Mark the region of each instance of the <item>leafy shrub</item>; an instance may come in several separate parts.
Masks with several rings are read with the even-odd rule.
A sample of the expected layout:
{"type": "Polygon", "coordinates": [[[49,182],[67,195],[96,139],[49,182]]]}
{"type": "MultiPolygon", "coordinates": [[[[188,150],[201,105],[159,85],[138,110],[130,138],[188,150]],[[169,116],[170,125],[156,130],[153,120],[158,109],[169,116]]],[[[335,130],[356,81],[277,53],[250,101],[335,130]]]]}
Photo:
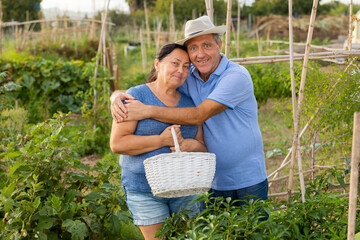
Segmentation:
{"type": "Polygon", "coordinates": [[[117,184],[119,177],[119,167],[115,162],[115,155],[106,156],[103,160],[98,162],[94,168],[87,167],[78,160],[78,152],[82,145],[82,133],[76,130],[68,132],[64,130],[71,119],[62,114],[55,114],[53,119],[47,120],[31,127],[25,135],[10,143],[0,146],[0,159],[5,159],[5,162],[0,161],[0,219],[0,239],[122,239],[122,227],[130,220],[121,187],[117,184]]]}
{"type": "MultiPolygon", "coordinates": [[[[306,190],[306,202],[298,201],[300,194],[297,194],[287,201],[278,201],[270,199],[266,202],[260,201],[250,201],[248,205],[238,207],[231,204],[229,198],[226,199],[216,198],[214,205],[208,205],[208,208],[196,216],[189,218],[186,212],[181,212],[177,215],[172,215],[162,226],[161,231],[157,234],[166,239],[252,239],[256,240],[261,239],[282,239],[346,239],[347,233],[347,224],[348,198],[337,195],[339,191],[335,192],[331,190],[330,186],[333,186],[334,180],[343,179],[348,170],[346,169],[331,169],[317,176],[314,182],[308,184],[306,190]],[[264,221],[263,219],[265,212],[270,213],[269,219],[264,221]]],[[[208,204],[209,200],[209,195],[202,195],[197,200],[208,204]]],[[[356,222],[356,232],[360,231],[360,223],[356,222]]],[[[359,210],[356,218],[360,217],[359,210]]]]}
{"type": "Polygon", "coordinates": [[[266,103],[267,99],[272,98],[280,98],[291,97],[291,87],[290,74],[287,66],[283,64],[275,63],[277,64],[261,64],[246,66],[251,75],[253,81],[254,87],[254,92],[258,103],[266,103]]]}
{"type": "MultiPolygon", "coordinates": [[[[16,84],[17,87],[11,91],[4,91],[7,102],[12,101],[15,106],[15,100],[19,100],[19,105],[29,111],[29,122],[34,123],[48,118],[58,111],[69,112],[67,111],[79,112],[84,103],[85,97],[84,93],[91,89],[91,79],[93,75],[95,64],[94,62],[86,63],[82,61],[76,61],[64,62],[60,60],[56,62],[38,58],[36,59],[14,60],[4,59],[0,60],[0,71],[8,71],[9,75],[7,80],[7,84],[16,84]]],[[[99,77],[103,78],[107,76],[100,68],[99,77]]],[[[91,105],[91,101],[86,104],[91,105]]]]}

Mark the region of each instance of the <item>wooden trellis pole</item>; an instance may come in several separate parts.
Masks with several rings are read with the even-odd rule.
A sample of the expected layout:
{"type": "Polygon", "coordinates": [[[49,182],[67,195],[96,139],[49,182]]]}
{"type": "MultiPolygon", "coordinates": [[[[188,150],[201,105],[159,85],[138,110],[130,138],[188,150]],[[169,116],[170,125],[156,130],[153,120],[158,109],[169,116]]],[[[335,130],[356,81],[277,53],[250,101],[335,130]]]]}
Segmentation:
{"type": "MultiPolygon", "coordinates": [[[[98,48],[96,60],[96,64],[94,74],[94,102],[93,109],[95,110],[97,106],[97,92],[96,88],[97,82],[97,78],[99,63],[100,55],[103,45],[102,41],[106,38],[104,38],[106,25],[106,20],[107,18],[110,1],[111,0],[108,0],[105,10],[105,14],[103,19],[102,24],[101,32],[99,40],[98,48]]],[[[93,127],[95,128],[96,126],[96,121],[93,127]]]]}
{"type": "Polygon", "coordinates": [[[259,56],[263,55],[262,54],[262,43],[258,33],[258,29],[256,26],[256,30],[255,34],[256,32],[256,37],[258,48],[259,56]]]}
{"type": "Polygon", "coordinates": [[[227,25],[226,37],[225,54],[226,57],[229,58],[230,46],[231,27],[231,16],[232,0],[228,0],[227,9],[227,21],[226,25],[227,25]]]}
{"type": "Polygon", "coordinates": [[[213,15],[214,11],[213,6],[213,0],[205,0],[207,14],[212,22],[214,23],[213,15]]]}
{"type": "Polygon", "coordinates": [[[241,21],[240,13],[241,7],[241,0],[238,0],[237,17],[237,24],[236,41],[236,50],[237,58],[239,57],[240,47],[240,33],[241,27],[240,29],[241,21]]]}
{"type": "Polygon", "coordinates": [[[173,41],[175,38],[175,23],[174,10],[174,6],[173,1],[171,1],[170,10],[170,41],[173,41]]]}
{"type": "Polygon", "coordinates": [[[2,57],[2,0],[0,0],[0,57],[2,57]]]}
{"type": "Polygon", "coordinates": [[[353,133],[352,147],[351,168],[350,183],[349,202],[348,225],[348,229],[347,240],[355,240],[355,231],[356,215],[358,187],[358,178],[360,150],[360,112],[355,112],[354,116],[353,133]]]}
{"type": "Polygon", "coordinates": [[[146,0],[144,0],[144,4],[145,20],[146,27],[147,39],[147,46],[150,47],[150,29],[149,25],[148,14],[146,0]]]}
{"type": "MultiPolygon", "coordinates": [[[[293,54],[294,56],[293,49],[293,23],[292,18],[293,20],[292,7],[292,0],[289,0],[289,6],[288,4],[289,12],[289,42],[290,62],[290,71],[291,81],[292,101],[293,117],[294,125],[295,127],[296,115],[296,97],[295,84],[294,65],[293,54]]],[[[301,190],[302,202],[305,202],[305,189],[304,178],[302,170],[302,165],[300,148],[299,147],[297,153],[298,163],[299,177],[301,190]]],[[[298,139],[298,143],[300,144],[300,139],[298,139]]]]}
{"type": "Polygon", "coordinates": [[[299,94],[298,102],[295,121],[294,130],[293,150],[292,153],[291,164],[289,177],[288,192],[288,193],[291,197],[293,190],[293,184],[294,170],[295,158],[297,151],[299,136],[299,129],[301,110],[304,94],[305,85],[307,69],[310,50],[310,43],[311,43],[314,26],[315,19],[316,17],[316,13],[318,4],[318,0],[314,0],[311,14],[309,27],[305,52],[305,58],[303,64],[299,94]]]}
{"type": "Polygon", "coordinates": [[[352,0],[350,0],[349,15],[349,27],[348,42],[347,41],[348,49],[351,50],[352,48],[352,29],[353,31],[352,26],[352,0]]]}
{"type": "Polygon", "coordinates": [[[146,56],[146,52],[145,45],[143,39],[143,35],[141,27],[140,30],[140,42],[141,46],[142,60],[143,71],[145,74],[146,70],[146,61],[147,63],[146,56]]]}
{"type": "Polygon", "coordinates": [[[161,19],[158,23],[156,35],[156,52],[158,52],[160,44],[160,39],[161,29],[162,21],[161,19]]]}
{"type": "MultiPolygon", "coordinates": [[[[331,88],[328,94],[321,104],[319,106],[313,115],[307,123],[302,130],[299,135],[299,139],[301,139],[301,138],[307,130],[313,120],[320,111],[323,104],[325,102],[332,96],[337,85],[343,79],[339,78],[334,84],[331,88]]],[[[291,148],[289,152],[281,164],[281,166],[270,174],[269,173],[268,178],[272,178],[270,177],[276,178],[279,172],[288,165],[291,161],[289,161],[290,156],[292,153],[293,148],[291,148]]],[[[352,65],[355,60],[354,58],[344,70],[345,71],[352,65]]],[[[272,182],[268,185],[271,186],[272,182]]]]}
{"type": "MultiPolygon", "coordinates": [[[[242,65],[258,64],[271,63],[282,62],[286,62],[290,60],[289,55],[275,55],[271,56],[259,56],[255,57],[239,58],[235,58],[231,59],[232,61],[242,65]]],[[[349,51],[343,50],[333,50],[335,51],[323,52],[318,52],[310,53],[309,56],[308,60],[326,60],[329,58],[346,58],[350,56],[360,56],[360,50],[353,50],[349,51]]],[[[294,54],[294,61],[303,61],[305,58],[305,54],[294,54]]]]}

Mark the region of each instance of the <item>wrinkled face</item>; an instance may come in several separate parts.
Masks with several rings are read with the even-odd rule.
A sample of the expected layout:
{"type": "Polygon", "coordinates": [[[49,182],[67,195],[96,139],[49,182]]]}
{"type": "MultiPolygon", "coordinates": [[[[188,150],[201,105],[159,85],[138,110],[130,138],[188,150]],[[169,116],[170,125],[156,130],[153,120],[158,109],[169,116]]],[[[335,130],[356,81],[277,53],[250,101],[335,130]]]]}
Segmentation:
{"type": "Polygon", "coordinates": [[[195,37],[187,41],[186,44],[189,56],[192,63],[198,70],[200,72],[200,76],[203,80],[207,81],[211,73],[215,71],[217,67],[220,62],[221,58],[220,54],[222,45],[222,40],[218,44],[215,40],[213,34],[209,34],[195,37]]]}
{"type": "Polygon", "coordinates": [[[158,73],[157,78],[159,81],[163,81],[166,85],[172,88],[177,88],[183,84],[188,74],[189,70],[190,62],[188,54],[184,50],[180,49],[174,49],[172,52],[160,61],[157,59],[155,59],[154,65],[158,73]]]}

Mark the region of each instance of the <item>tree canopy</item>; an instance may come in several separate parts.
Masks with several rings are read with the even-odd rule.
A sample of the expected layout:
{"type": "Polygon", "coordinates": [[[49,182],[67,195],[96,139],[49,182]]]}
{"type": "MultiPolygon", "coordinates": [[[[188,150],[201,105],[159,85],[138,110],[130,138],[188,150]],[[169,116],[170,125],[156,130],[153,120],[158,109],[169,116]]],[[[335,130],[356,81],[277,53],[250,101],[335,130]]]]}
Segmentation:
{"type": "Polygon", "coordinates": [[[26,21],[27,19],[26,12],[30,13],[29,14],[29,20],[34,20],[39,18],[40,6],[40,4],[42,0],[15,0],[17,1],[11,0],[2,0],[2,4],[3,20],[5,22],[14,20],[15,21],[26,21]]]}

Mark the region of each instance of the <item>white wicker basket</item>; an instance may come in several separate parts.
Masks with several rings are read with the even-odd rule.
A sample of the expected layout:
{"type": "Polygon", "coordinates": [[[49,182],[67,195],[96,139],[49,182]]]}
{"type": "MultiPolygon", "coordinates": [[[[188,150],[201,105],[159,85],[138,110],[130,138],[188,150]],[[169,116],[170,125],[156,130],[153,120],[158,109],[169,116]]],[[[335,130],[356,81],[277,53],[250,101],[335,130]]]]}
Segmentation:
{"type": "Polygon", "coordinates": [[[147,180],[151,188],[153,195],[158,197],[169,198],[188,196],[205,192],[209,190],[215,173],[216,157],[214,153],[194,152],[180,152],[178,141],[173,128],[171,128],[172,133],[175,145],[176,153],[167,153],[154,156],[144,160],[145,171],[147,180]]]}

